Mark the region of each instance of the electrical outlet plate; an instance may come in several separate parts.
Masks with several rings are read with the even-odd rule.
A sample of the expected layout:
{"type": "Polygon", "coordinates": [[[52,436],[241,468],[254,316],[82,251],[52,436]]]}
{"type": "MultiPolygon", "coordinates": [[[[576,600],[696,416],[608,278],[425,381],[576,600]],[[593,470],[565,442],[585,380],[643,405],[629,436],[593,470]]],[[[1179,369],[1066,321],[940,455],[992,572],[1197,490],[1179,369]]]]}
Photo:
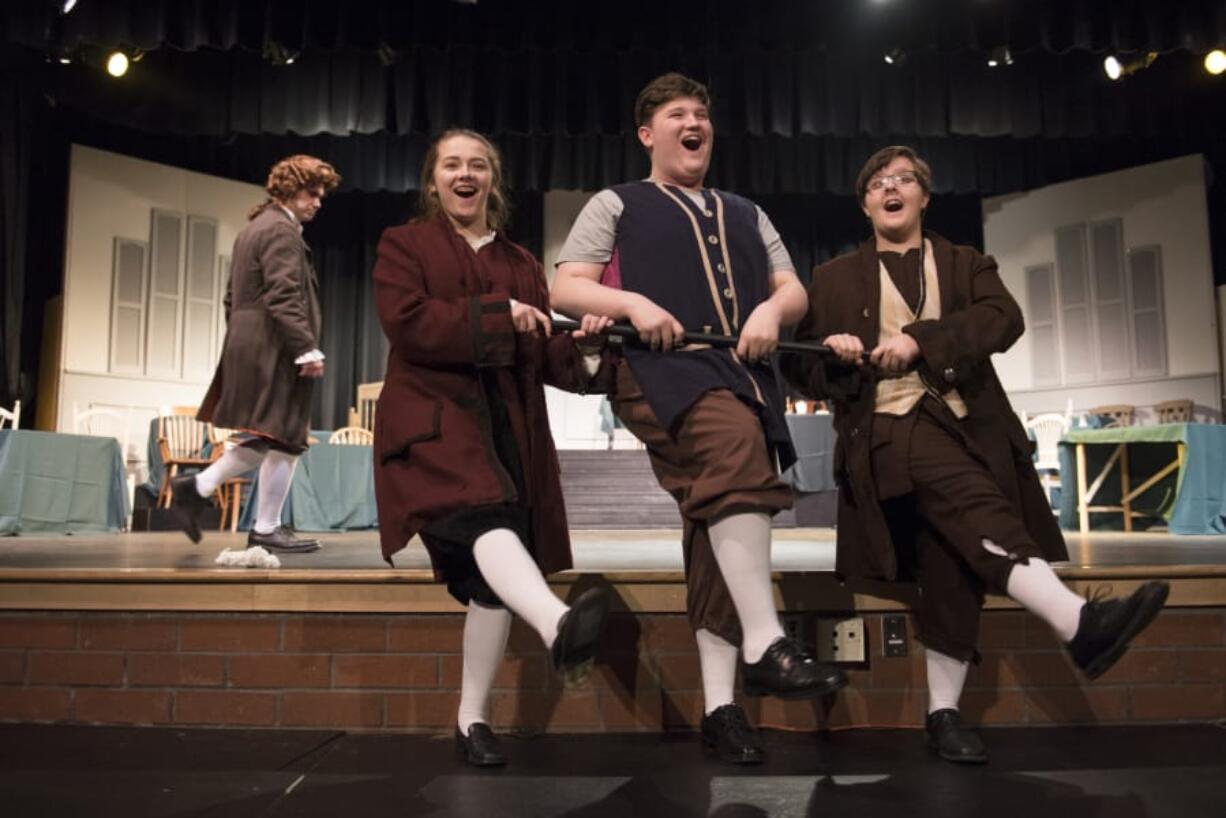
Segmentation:
{"type": "Polygon", "coordinates": [[[781,617],[781,622],[785,635],[789,638],[794,639],[802,643],[804,642],[804,635],[803,620],[802,616],[795,614],[790,615],[785,615],[781,617]]]}
{"type": "Polygon", "coordinates": [[[883,655],[887,657],[907,657],[908,649],[906,619],[905,615],[895,615],[885,615],[882,620],[882,635],[883,655]]]}
{"type": "Polygon", "coordinates": [[[867,655],[864,619],[859,617],[825,618],[818,620],[818,658],[823,661],[845,663],[861,663],[866,661],[867,655]]]}

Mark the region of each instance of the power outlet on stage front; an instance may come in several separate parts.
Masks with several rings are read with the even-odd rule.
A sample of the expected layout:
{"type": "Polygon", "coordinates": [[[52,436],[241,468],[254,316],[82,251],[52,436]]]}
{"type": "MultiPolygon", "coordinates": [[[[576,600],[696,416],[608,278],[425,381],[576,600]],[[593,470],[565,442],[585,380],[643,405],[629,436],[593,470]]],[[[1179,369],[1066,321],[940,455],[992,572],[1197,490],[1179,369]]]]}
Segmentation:
{"type": "Polygon", "coordinates": [[[883,652],[885,657],[904,657],[908,654],[906,617],[902,615],[885,615],[882,620],[883,640],[883,652]]]}
{"type": "Polygon", "coordinates": [[[867,655],[864,619],[859,617],[835,619],[818,619],[818,658],[823,661],[846,663],[862,663],[866,661],[867,655]]]}
{"type": "Polygon", "coordinates": [[[802,616],[793,614],[782,616],[781,621],[785,636],[803,644],[804,640],[804,624],[802,616]]]}

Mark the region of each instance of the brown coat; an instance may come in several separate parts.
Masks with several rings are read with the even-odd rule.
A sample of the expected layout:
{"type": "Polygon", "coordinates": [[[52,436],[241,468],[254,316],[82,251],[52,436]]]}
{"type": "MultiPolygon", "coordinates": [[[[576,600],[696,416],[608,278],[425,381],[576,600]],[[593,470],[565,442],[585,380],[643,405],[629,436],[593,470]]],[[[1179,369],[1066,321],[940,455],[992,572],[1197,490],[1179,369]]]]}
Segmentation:
{"type": "Polygon", "coordinates": [[[274,204],[252,219],[235,240],[225,302],[227,330],[220,360],[197,417],[220,426],[258,432],[294,447],[306,447],[314,379],[301,377],[295,359],[319,346],[321,318],[317,279],[310,258],[310,251],[293,219],[274,204]]]}
{"type": "MultiPolygon", "coordinates": [[[[966,431],[975,445],[973,455],[982,458],[1007,498],[1012,502],[1037,545],[1049,560],[1068,559],[1063,539],[1031,461],[1034,446],[1011,407],[991,363],[989,355],[1007,350],[1022,334],[1025,324],[1019,307],[1000,280],[995,260],[968,246],[955,245],[929,232],[938,273],[942,318],[915,322],[903,328],[920,346],[919,372],[927,383],[943,393],[955,387],[967,405],[966,431]]],[[[898,577],[898,559],[879,503],[871,463],[875,383],[870,369],[857,370],[825,357],[790,355],[781,360],[786,377],[807,397],[833,400],[837,438],[833,467],[839,490],[836,570],[841,577],[894,580],[898,577]]],[[[879,326],[880,278],[875,242],[871,239],[854,251],[815,268],[809,290],[810,310],[796,330],[797,340],[820,341],[831,334],[850,333],[859,336],[866,350],[876,346],[879,326]]]]}
{"type": "Polygon", "coordinates": [[[529,252],[500,236],[476,253],[442,215],[432,220],[390,228],[382,236],[373,273],[377,312],[390,345],[386,376],[375,416],[374,466],[382,551],[388,559],[427,524],[471,505],[526,503],[532,510],[533,557],[546,573],[571,567],[571,555],[556,454],[547,418],[544,383],[572,391],[606,391],[612,371],[607,354],[595,378],[588,375],[574,341],[565,335],[516,334],[510,316],[510,298],[548,312],[548,295],[541,265],[529,252]],[[514,482],[498,460],[494,447],[489,407],[478,377],[478,368],[494,368],[499,393],[505,403],[522,464],[528,497],[518,497],[514,482]]]}

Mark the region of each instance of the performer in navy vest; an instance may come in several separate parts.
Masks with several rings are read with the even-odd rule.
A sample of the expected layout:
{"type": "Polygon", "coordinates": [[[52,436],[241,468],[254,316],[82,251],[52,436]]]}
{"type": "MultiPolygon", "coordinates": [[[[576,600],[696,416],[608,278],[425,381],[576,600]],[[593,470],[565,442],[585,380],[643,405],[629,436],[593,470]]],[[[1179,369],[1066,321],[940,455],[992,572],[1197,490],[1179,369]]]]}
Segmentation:
{"type": "Polygon", "coordinates": [[[770,517],[791,505],[791,490],[777,475],[795,459],[784,420],[781,390],[770,362],[782,325],[797,322],[806,310],[805,291],[774,227],[759,207],[739,196],[702,187],[714,146],[709,97],[704,85],[673,72],[653,80],[639,94],[635,110],[639,138],[651,157],[651,177],[601,191],[583,208],[560,254],[551,298],[554,309],[575,317],[589,312],[631,322],[648,348],[628,346],[618,368],[612,405],[620,421],[646,444],[658,482],[676,498],[683,518],[688,614],[698,642],[705,702],[702,730],[704,744],[727,761],[759,763],[763,752],[733,693],[739,651],[746,694],[804,698],[834,692],[847,682],[841,670],[815,662],[796,641],[784,637],[774,603],[770,575],[770,517]],[[685,343],[684,328],[741,336],[735,351],[685,343]]]}

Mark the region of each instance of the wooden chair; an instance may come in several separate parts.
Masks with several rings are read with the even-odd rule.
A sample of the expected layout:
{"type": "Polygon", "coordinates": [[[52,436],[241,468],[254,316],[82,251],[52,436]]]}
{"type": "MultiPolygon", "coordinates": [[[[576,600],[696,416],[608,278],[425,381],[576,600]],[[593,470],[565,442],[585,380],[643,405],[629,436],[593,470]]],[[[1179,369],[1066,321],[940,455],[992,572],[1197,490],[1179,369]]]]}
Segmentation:
{"type": "Polygon", "coordinates": [[[349,426],[358,426],[373,432],[377,402],[383,386],[383,381],[359,384],[357,388],[356,408],[351,408],[349,414],[349,426]]]}
{"type": "Polygon", "coordinates": [[[1097,415],[1110,419],[1104,428],[1131,426],[1134,425],[1135,415],[1135,406],[1123,404],[1121,405],[1107,405],[1091,408],[1086,413],[1092,416],[1097,415]]]}
{"type": "Polygon", "coordinates": [[[9,428],[14,429],[19,428],[19,424],[21,409],[21,401],[15,401],[12,411],[0,407],[0,429],[5,428],[6,422],[9,428]]]}
{"type": "Polygon", "coordinates": [[[204,468],[212,462],[211,457],[206,457],[203,450],[207,435],[207,424],[196,420],[197,407],[163,407],[159,415],[157,424],[159,449],[165,467],[158,497],[158,507],[168,508],[171,503],[170,480],[178,476],[180,467],[193,467],[204,468]]]}
{"type": "MultiPolygon", "coordinates": [[[[251,479],[240,476],[229,479],[217,488],[216,500],[220,510],[219,530],[225,531],[228,527],[231,532],[236,532],[242,505],[243,486],[251,484],[251,479]]],[[[239,431],[209,424],[207,435],[212,448],[211,459],[215,460],[221,457],[225,450],[234,445],[229,439],[239,431]]]]}
{"type": "Polygon", "coordinates": [[[1061,487],[1061,479],[1059,455],[1059,443],[1069,427],[1069,419],[1062,413],[1045,413],[1030,418],[1026,423],[1036,442],[1036,459],[1034,465],[1038,473],[1046,495],[1050,498],[1052,488],[1061,487]]]}
{"type": "Polygon", "coordinates": [[[347,426],[334,431],[329,438],[329,443],[336,445],[373,445],[373,432],[360,426],[347,426]]]}
{"type": "Polygon", "coordinates": [[[1158,403],[1153,407],[1159,424],[1173,423],[1188,423],[1193,421],[1195,405],[1192,399],[1178,399],[1158,403]]]}

